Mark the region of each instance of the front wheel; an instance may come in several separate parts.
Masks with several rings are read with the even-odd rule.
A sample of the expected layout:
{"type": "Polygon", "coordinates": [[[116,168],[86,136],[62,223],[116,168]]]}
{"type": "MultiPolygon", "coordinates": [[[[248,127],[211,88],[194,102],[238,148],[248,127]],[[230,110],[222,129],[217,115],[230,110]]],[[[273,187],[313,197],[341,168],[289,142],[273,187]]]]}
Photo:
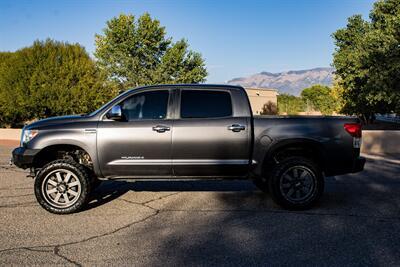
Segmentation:
{"type": "Polygon", "coordinates": [[[88,197],[91,187],[91,181],[88,173],[83,166],[71,160],[57,160],[47,164],[41,169],[36,178],[34,188],[37,200],[41,206],[50,212],[58,214],[67,214],[76,212],[82,209],[88,201],[88,197]]]}
{"type": "Polygon", "coordinates": [[[324,188],[324,180],[323,175],[315,162],[306,158],[298,157],[291,157],[293,158],[284,159],[275,166],[273,168],[270,173],[269,186],[269,190],[274,201],[282,207],[293,210],[301,210],[309,208],[315,204],[322,195],[324,188]]]}

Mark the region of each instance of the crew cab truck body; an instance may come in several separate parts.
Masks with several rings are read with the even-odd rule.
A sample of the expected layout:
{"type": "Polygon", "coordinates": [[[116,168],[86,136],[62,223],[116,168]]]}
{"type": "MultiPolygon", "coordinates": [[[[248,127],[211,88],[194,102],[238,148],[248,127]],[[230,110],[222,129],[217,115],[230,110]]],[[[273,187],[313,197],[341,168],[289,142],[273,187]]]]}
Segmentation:
{"type": "Polygon", "coordinates": [[[149,86],[133,89],[120,95],[93,113],[80,116],[68,116],[45,119],[26,126],[23,131],[20,147],[15,149],[12,154],[14,164],[22,168],[30,168],[35,181],[35,194],[41,206],[53,213],[70,213],[82,209],[88,200],[88,195],[103,179],[252,179],[261,190],[268,191],[278,204],[288,209],[305,209],[313,205],[323,193],[324,177],[362,171],[366,160],[359,156],[360,150],[361,127],[357,118],[347,117],[253,116],[247,94],[242,87],[223,85],[189,85],[149,86]]]}

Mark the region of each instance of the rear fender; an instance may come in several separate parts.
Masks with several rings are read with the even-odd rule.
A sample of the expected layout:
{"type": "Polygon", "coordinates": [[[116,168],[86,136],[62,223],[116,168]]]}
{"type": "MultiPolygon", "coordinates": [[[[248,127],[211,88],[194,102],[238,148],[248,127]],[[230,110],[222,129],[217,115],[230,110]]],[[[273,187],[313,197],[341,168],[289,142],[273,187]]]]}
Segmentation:
{"type": "Polygon", "coordinates": [[[291,148],[304,148],[309,149],[315,153],[313,156],[317,161],[323,171],[325,168],[325,163],[326,155],[325,151],[323,147],[319,142],[312,139],[302,138],[292,138],[290,139],[271,141],[267,146],[261,144],[260,148],[257,153],[253,155],[255,160],[257,164],[253,170],[253,175],[258,176],[263,176],[266,169],[265,167],[269,162],[273,160],[274,156],[280,151],[291,148]]]}

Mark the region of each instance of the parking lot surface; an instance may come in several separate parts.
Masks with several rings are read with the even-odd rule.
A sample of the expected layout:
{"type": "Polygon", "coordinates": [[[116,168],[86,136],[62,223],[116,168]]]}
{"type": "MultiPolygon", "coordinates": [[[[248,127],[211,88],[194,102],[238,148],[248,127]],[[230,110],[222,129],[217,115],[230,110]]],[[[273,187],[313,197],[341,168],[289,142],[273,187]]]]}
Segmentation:
{"type": "Polygon", "coordinates": [[[286,211],[274,205],[270,197],[260,192],[248,181],[179,181],[105,182],[93,193],[93,199],[87,209],[77,214],[59,216],[48,213],[37,204],[33,192],[33,179],[25,177],[27,172],[7,165],[11,146],[0,146],[0,265],[75,265],[196,266],[303,265],[331,266],[336,265],[400,265],[400,167],[398,163],[382,159],[369,159],[363,173],[326,178],[326,191],[318,206],[308,211],[296,212],[286,211]]]}

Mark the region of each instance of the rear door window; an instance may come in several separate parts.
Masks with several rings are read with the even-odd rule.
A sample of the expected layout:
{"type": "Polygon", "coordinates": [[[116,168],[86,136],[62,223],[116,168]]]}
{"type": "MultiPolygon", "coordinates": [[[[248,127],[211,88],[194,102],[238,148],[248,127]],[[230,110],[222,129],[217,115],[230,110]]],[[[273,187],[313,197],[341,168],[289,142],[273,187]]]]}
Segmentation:
{"type": "Polygon", "coordinates": [[[232,105],[231,96],[229,92],[222,91],[202,90],[181,90],[181,106],[180,114],[181,118],[212,118],[227,117],[232,116],[232,105]]]}

